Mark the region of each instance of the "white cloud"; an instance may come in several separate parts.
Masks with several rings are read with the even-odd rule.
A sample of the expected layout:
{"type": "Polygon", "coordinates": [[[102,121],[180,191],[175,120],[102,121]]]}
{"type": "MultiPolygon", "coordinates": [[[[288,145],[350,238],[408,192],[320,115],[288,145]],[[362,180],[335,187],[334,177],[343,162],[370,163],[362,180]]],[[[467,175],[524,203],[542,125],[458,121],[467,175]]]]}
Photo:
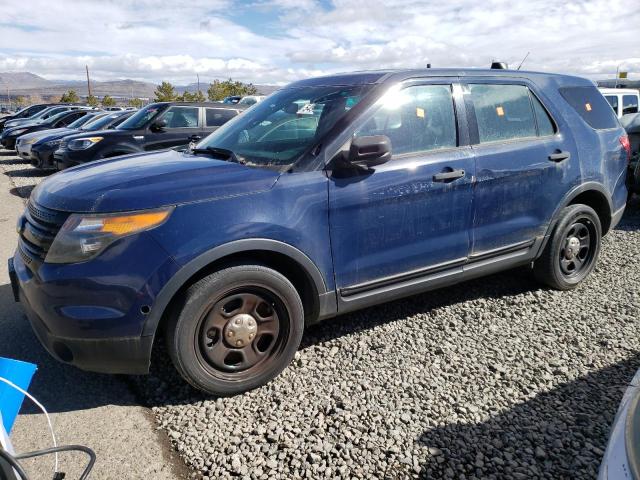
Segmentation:
{"type": "Polygon", "coordinates": [[[447,67],[487,66],[493,58],[515,65],[530,51],[525,68],[599,76],[612,75],[618,65],[640,78],[640,44],[636,41],[640,10],[621,0],[585,0],[571,3],[554,0],[509,1],[505,0],[432,2],[409,0],[334,0],[329,7],[314,0],[256,0],[251,3],[226,0],[191,0],[184,2],[165,0],[55,0],[30,0],[26,2],[0,0],[0,70],[27,70],[53,78],[82,78],[84,64],[88,63],[96,79],[129,77],[157,81],[192,82],[196,73],[207,79],[229,77],[263,83],[281,83],[318,73],[368,68],[423,67],[426,63],[447,67]]]}

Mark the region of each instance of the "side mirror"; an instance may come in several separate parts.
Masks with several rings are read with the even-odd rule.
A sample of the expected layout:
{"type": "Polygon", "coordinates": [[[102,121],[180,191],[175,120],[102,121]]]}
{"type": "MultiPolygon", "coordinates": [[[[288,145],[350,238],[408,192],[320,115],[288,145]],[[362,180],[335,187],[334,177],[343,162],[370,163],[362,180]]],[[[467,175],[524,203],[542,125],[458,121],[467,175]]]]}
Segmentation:
{"type": "Polygon", "coordinates": [[[364,136],[354,138],[351,144],[348,155],[348,163],[361,167],[369,168],[386,163],[391,159],[391,140],[386,136],[380,134],[375,136],[364,136]]]}
{"type": "Polygon", "coordinates": [[[151,127],[150,127],[152,131],[161,131],[167,126],[167,122],[163,119],[160,119],[152,123],[151,127]]]}

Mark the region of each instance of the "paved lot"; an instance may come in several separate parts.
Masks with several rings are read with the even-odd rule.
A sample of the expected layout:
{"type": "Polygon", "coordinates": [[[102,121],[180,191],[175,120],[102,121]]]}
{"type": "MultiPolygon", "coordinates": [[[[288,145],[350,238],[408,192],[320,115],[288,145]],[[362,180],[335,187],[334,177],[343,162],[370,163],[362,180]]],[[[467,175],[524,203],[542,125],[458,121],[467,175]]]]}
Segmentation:
{"type": "MultiPolygon", "coordinates": [[[[142,439],[159,439],[139,403],[151,406],[157,423],[186,462],[207,478],[494,478],[594,478],[606,443],[609,428],[627,382],[640,366],[640,206],[636,200],[628,210],[620,227],[606,237],[597,271],[582,287],[570,293],[545,290],[531,280],[527,271],[513,271],[344,316],[309,329],[292,366],[268,386],[234,398],[210,399],[194,391],[177,377],[161,348],[156,352],[152,376],[126,379],[82,373],[50,362],[22,322],[20,311],[7,301],[0,321],[10,325],[12,341],[0,347],[16,352],[24,342],[25,357],[43,363],[35,391],[57,410],[56,422],[67,422],[68,439],[100,446],[101,453],[122,442],[112,419],[130,414],[142,434],[135,437],[135,455],[121,448],[118,464],[140,458],[163,459],[162,439],[142,445],[142,439]],[[101,429],[95,436],[83,420],[89,416],[101,429]]],[[[12,187],[14,194],[25,196],[39,179],[28,165],[18,163],[0,152],[1,164],[13,185],[0,184],[0,196],[12,187]]],[[[45,432],[39,414],[23,415],[15,438],[24,442],[35,432],[45,432]]],[[[132,478],[113,474],[105,463],[100,478],[132,478]]],[[[14,212],[0,214],[12,225],[1,231],[12,232],[14,212]]],[[[148,478],[164,478],[148,470],[148,478]]],[[[10,296],[5,285],[1,299],[10,296]]]]}
{"type": "MultiPolygon", "coordinates": [[[[22,163],[9,152],[0,150],[0,267],[0,355],[33,362],[39,366],[30,390],[53,414],[53,420],[59,443],[64,444],[78,443],[92,447],[99,456],[92,479],[159,479],[163,480],[188,478],[188,472],[182,461],[173,453],[165,434],[156,429],[151,411],[141,406],[141,402],[132,389],[128,378],[85,373],[57,362],[50,357],[38,343],[19,306],[13,300],[6,267],[6,259],[12,255],[16,244],[15,224],[24,207],[22,196],[29,193],[32,185],[43,177],[33,177],[30,165],[22,163]]],[[[24,451],[51,446],[46,421],[27,401],[13,431],[12,439],[17,450],[24,451]]],[[[49,480],[52,476],[53,458],[30,462],[27,466],[32,478],[49,480]]],[[[62,469],[67,472],[69,479],[77,478],[85,459],[80,455],[68,454],[60,456],[62,469]]]]}

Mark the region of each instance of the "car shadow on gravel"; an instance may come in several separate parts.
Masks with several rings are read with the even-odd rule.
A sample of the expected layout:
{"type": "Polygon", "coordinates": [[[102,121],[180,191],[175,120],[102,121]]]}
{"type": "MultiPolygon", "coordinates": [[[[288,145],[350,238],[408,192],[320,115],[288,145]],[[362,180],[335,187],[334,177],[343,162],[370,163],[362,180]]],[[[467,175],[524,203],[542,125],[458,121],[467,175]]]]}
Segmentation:
{"type": "Polygon", "coordinates": [[[21,186],[12,188],[9,190],[10,194],[21,198],[26,200],[30,197],[31,193],[35,187],[34,185],[27,185],[25,186],[21,186]]]}
{"type": "Polygon", "coordinates": [[[37,169],[33,168],[26,168],[24,169],[12,170],[5,172],[5,176],[6,175],[11,178],[18,177],[23,177],[27,178],[32,177],[43,177],[47,176],[51,174],[51,172],[37,169]]]}
{"type": "MultiPolygon", "coordinates": [[[[14,301],[11,285],[0,285],[0,356],[35,363],[38,367],[29,390],[47,409],[51,413],[56,413],[88,409],[108,405],[139,405],[139,402],[122,398],[122,382],[128,379],[123,377],[85,372],[57,361],[50,356],[38,341],[20,305],[14,301]]],[[[41,413],[29,402],[24,402],[21,414],[41,413]]]]}
{"type": "Polygon", "coordinates": [[[625,389],[640,365],[640,354],[635,354],[626,360],[564,384],[478,423],[455,423],[425,431],[416,441],[429,452],[420,474],[421,478],[523,478],[595,478],[605,449],[610,427],[625,389]]]}

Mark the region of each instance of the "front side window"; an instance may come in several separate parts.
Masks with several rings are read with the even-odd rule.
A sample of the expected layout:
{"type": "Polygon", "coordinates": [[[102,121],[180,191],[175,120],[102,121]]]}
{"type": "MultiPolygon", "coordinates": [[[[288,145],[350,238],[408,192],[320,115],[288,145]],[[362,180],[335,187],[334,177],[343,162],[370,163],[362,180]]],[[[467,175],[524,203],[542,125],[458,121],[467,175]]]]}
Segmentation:
{"type": "Polygon", "coordinates": [[[180,128],[194,128],[198,127],[199,107],[193,107],[173,106],[168,108],[161,118],[162,120],[166,121],[166,129],[180,128]]]}
{"type": "Polygon", "coordinates": [[[218,127],[222,125],[237,115],[236,111],[230,109],[212,108],[205,108],[206,116],[206,127],[218,127]]]}
{"type": "Polygon", "coordinates": [[[357,137],[363,136],[384,135],[390,139],[393,155],[408,154],[455,147],[457,146],[457,133],[451,86],[447,85],[423,85],[409,87],[399,91],[391,92],[380,100],[380,107],[372,116],[356,133],[357,137]]]}
{"type": "Polygon", "coordinates": [[[321,139],[372,87],[368,85],[344,86],[307,86],[286,88],[275,93],[232,121],[225,124],[197,145],[196,151],[208,149],[212,151],[216,149],[234,153],[230,160],[253,166],[284,170],[290,167],[305,152],[321,139]]]}
{"type": "Polygon", "coordinates": [[[623,95],[623,115],[629,114],[638,113],[638,97],[634,95],[623,95]]]}
{"type": "Polygon", "coordinates": [[[468,92],[474,106],[478,129],[480,143],[483,143],[533,137],[537,137],[536,125],[528,88],[522,85],[490,84],[470,84],[468,92]]]}

